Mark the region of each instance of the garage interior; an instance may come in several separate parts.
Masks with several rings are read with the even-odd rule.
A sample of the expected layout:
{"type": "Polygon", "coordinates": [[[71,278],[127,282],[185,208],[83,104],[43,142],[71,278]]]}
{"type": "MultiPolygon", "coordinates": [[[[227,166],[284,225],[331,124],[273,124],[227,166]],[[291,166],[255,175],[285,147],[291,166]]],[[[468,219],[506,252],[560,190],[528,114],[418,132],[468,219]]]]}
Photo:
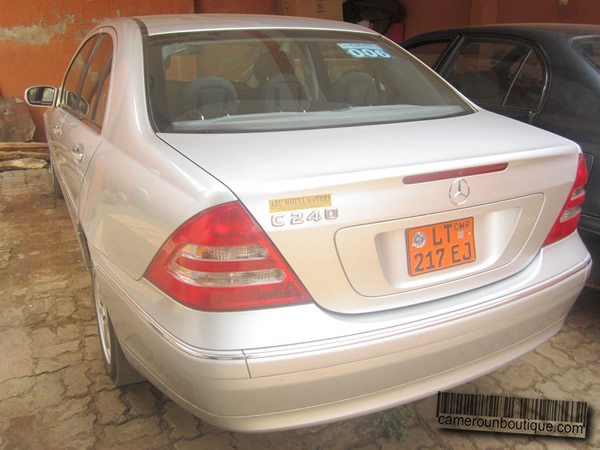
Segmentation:
{"type": "MultiPolygon", "coordinates": [[[[434,396],[385,412],[336,423],[292,431],[249,435],[219,430],[192,416],[146,382],[117,389],[104,373],[89,278],[81,257],[64,202],[54,196],[48,168],[0,171],[0,385],[0,449],[27,448],[159,448],[261,449],[360,448],[600,448],[600,311],[598,286],[590,282],[577,302],[561,332],[532,353],[488,375],[455,388],[456,392],[588,402],[591,412],[586,440],[524,435],[442,430],[435,421],[436,400],[434,396]]],[[[0,76],[0,101],[20,107],[22,120],[9,126],[26,127],[33,143],[10,143],[31,153],[44,153],[45,134],[42,108],[28,108],[21,102],[25,88],[35,85],[59,86],[66,67],[85,34],[104,19],[136,15],[210,13],[247,14],[299,14],[289,5],[304,4],[319,17],[342,19],[342,0],[184,0],[132,2],[123,0],[87,0],[42,2],[27,0],[5,7],[0,18],[0,60],[5,61],[0,76]]],[[[399,41],[424,32],[445,27],[502,23],[600,23],[600,2],[589,0],[398,0],[405,13],[394,36],[399,41]]],[[[3,128],[0,108],[0,133],[3,128]]]]}

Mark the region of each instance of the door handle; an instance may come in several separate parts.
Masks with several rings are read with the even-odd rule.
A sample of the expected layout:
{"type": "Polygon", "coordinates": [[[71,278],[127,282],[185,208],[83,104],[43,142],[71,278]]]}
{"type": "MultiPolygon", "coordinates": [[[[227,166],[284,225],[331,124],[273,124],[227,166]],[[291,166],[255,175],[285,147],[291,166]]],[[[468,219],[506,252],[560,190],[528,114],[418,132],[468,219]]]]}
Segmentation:
{"type": "Polygon", "coordinates": [[[52,128],[52,130],[55,136],[60,136],[62,132],[59,124],[55,124],[52,128]]]}
{"type": "Polygon", "coordinates": [[[81,161],[82,160],[84,155],[83,152],[83,150],[84,148],[82,143],[76,145],[71,148],[71,152],[74,154],[77,161],[81,161]]]}

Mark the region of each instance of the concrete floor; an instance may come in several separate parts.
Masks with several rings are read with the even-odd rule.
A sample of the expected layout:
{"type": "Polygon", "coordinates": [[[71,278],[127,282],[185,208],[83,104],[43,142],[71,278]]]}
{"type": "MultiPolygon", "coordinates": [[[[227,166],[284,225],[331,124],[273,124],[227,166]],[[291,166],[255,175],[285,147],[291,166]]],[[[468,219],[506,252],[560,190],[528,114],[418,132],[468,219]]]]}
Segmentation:
{"type": "Polygon", "coordinates": [[[180,408],[147,382],[117,390],[105,375],[99,346],[89,277],[83,265],[64,202],[54,199],[48,169],[0,173],[0,449],[65,448],[300,449],[493,448],[600,448],[600,310],[600,291],[587,287],[572,310],[562,331],[547,343],[512,364],[453,390],[460,392],[568,400],[588,401],[591,412],[586,440],[497,433],[451,431],[438,428],[435,421],[436,397],[430,397],[395,410],[413,416],[401,427],[409,437],[404,441],[388,438],[387,429],[376,420],[390,417],[391,413],[381,413],[332,424],[292,431],[249,435],[222,431],[203,423],[180,408]]]}

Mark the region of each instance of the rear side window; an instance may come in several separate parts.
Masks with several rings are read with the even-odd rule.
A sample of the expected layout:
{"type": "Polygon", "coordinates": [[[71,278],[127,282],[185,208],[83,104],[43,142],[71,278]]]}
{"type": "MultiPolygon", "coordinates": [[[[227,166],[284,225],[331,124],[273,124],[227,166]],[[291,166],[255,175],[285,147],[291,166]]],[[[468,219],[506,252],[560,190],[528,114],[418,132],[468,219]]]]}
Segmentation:
{"type": "Polygon", "coordinates": [[[440,57],[449,45],[450,41],[446,40],[447,41],[426,42],[428,43],[421,44],[408,48],[410,52],[428,66],[434,68],[439,61],[440,57]]]}
{"type": "Polygon", "coordinates": [[[573,48],[583,57],[598,70],[600,70],[600,36],[592,36],[590,37],[586,37],[574,39],[572,43],[573,48]]]}
{"type": "Polygon", "coordinates": [[[77,54],[65,78],[62,97],[61,107],[66,109],[93,128],[98,130],[102,128],[108,97],[108,92],[112,62],[113,45],[111,36],[103,33],[88,40],[77,54]]]}
{"type": "Polygon", "coordinates": [[[458,53],[444,70],[446,79],[461,92],[476,103],[485,106],[493,106],[532,110],[539,109],[546,81],[546,72],[540,58],[534,49],[524,43],[499,40],[488,40],[466,39],[461,46],[458,53]]]}
{"type": "Polygon", "coordinates": [[[86,42],[77,54],[72,63],[65,77],[63,86],[61,106],[64,108],[77,115],[85,114],[88,109],[86,102],[82,101],[80,94],[82,85],[89,61],[98,41],[99,36],[94,36],[86,42]]]}

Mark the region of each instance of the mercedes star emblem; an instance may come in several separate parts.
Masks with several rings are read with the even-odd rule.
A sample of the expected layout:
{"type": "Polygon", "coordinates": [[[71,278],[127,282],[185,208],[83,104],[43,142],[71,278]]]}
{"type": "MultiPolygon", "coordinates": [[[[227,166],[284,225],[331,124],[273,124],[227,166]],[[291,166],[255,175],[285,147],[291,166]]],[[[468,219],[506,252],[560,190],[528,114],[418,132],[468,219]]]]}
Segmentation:
{"type": "Polygon", "coordinates": [[[450,201],[456,205],[461,205],[466,202],[470,193],[470,188],[466,180],[462,178],[455,180],[452,184],[449,191],[449,197],[450,201]]]}

